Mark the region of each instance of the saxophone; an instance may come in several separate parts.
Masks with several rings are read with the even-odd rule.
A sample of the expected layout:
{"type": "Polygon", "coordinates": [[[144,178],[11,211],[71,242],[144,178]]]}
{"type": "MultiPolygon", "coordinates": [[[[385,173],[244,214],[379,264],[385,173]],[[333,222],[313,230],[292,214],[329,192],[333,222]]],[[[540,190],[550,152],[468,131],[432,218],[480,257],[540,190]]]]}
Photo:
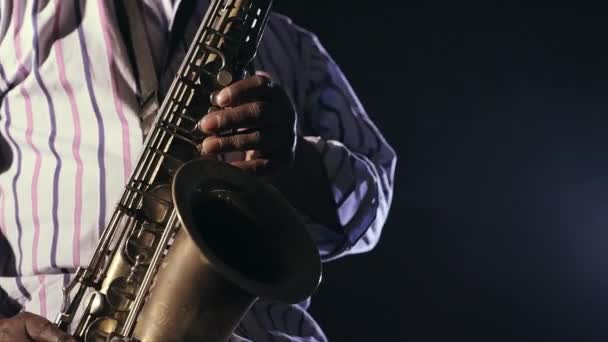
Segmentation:
{"type": "Polygon", "coordinates": [[[157,114],[133,173],[120,198],[88,266],[79,268],[72,282],[64,288],[64,305],[55,322],[58,327],[69,332],[80,342],[226,341],[252,304],[259,298],[292,303],[300,301],[312,294],[320,282],[321,268],[318,252],[300,217],[275,188],[249,173],[223,162],[197,159],[202,138],[195,126],[205,112],[216,110],[209,99],[214,92],[247,76],[268,19],[273,0],[213,0],[157,114]]]}

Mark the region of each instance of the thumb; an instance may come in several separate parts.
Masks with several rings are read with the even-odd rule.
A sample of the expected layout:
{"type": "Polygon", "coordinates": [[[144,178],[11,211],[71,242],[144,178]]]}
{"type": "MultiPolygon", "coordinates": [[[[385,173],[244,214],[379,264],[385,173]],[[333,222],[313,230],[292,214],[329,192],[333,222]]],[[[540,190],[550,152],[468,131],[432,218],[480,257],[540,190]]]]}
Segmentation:
{"type": "Polygon", "coordinates": [[[58,328],[49,321],[42,317],[34,315],[30,313],[23,313],[21,314],[25,324],[25,328],[26,332],[33,341],[40,342],[78,342],[67,333],[58,328]]]}

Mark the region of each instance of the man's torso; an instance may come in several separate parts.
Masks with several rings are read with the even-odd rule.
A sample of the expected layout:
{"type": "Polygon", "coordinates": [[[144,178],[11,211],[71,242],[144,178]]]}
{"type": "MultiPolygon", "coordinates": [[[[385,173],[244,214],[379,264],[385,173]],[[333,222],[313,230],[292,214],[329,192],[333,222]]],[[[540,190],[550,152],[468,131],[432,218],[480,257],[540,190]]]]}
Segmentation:
{"type": "MultiPolygon", "coordinates": [[[[0,287],[29,311],[51,318],[59,311],[61,289],[78,266],[86,265],[96,246],[99,236],[136,162],[143,140],[136,93],[137,86],[111,1],[17,1],[3,0],[1,16],[10,15],[10,20],[0,28],[5,33],[0,45],[0,117],[0,131],[11,153],[7,160],[7,170],[0,175],[0,287]]],[[[173,1],[137,1],[145,22],[144,26],[162,89],[170,82],[191,37],[207,7],[206,1],[200,1],[195,5],[194,18],[187,26],[172,59],[166,64],[166,54],[170,43],[169,28],[176,12],[173,1]]],[[[270,339],[269,331],[275,331],[277,340],[290,341],[299,336],[324,340],[323,335],[302,306],[288,306],[259,302],[244,319],[241,334],[262,340],[270,339]]],[[[273,75],[288,91],[296,103],[302,87],[292,69],[298,54],[294,44],[279,28],[290,24],[284,18],[274,17],[264,38],[256,64],[273,75]]]]}

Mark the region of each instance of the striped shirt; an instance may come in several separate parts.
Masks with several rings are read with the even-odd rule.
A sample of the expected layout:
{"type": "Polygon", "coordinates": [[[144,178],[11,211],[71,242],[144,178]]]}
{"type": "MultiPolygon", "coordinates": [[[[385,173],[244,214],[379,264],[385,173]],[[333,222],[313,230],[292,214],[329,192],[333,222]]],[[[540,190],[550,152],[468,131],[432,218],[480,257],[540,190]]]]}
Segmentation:
{"type": "MultiPolygon", "coordinates": [[[[3,171],[0,175],[0,318],[25,310],[53,319],[60,309],[61,290],[77,267],[86,265],[96,247],[101,232],[134,166],[143,141],[136,81],[123,36],[120,31],[113,1],[91,0],[0,0],[0,147],[3,171]]],[[[313,34],[298,27],[284,16],[272,14],[255,62],[258,69],[267,71],[291,96],[299,117],[299,133],[316,146],[322,157],[336,205],[340,226],[329,227],[308,220],[308,226],[324,261],[370,250],[377,243],[391,203],[394,171],[396,160],[394,152],[371,121],[340,70],[313,34]]],[[[208,0],[137,0],[159,81],[161,94],[167,89],[208,6],[208,0]],[[182,35],[172,35],[176,26],[183,23],[182,35]]],[[[326,337],[307,311],[310,300],[294,306],[258,301],[245,316],[233,337],[233,341],[325,341],[326,337]]]]}

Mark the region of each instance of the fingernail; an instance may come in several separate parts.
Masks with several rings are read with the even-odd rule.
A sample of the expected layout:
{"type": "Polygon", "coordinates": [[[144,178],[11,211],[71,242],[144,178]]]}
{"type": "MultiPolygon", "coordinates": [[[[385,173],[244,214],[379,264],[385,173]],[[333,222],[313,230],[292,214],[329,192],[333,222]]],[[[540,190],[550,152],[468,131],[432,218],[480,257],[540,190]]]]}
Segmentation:
{"type": "Polygon", "coordinates": [[[207,131],[207,126],[208,128],[209,122],[208,115],[207,115],[203,117],[199,124],[199,129],[204,132],[207,131]]]}
{"type": "Polygon", "coordinates": [[[217,106],[218,105],[217,98],[219,91],[215,91],[210,94],[210,102],[213,106],[217,106]]]}
{"type": "Polygon", "coordinates": [[[210,153],[208,152],[209,146],[210,144],[209,139],[205,139],[202,144],[201,148],[201,152],[204,154],[210,153]]]}
{"type": "Polygon", "coordinates": [[[215,99],[216,103],[220,106],[224,106],[228,105],[230,96],[230,90],[226,88],[219,92],[215,97],[215,99]]]}
{"type": "Polygon", "coordinates": [[[212,117],[216,115],[207,115],[203,117],[203,118],[200,122],[199,126],[202,132],[212,132],[216,130],[217,129],[218,121],[216,118],[215,121],[212,117]]]}

